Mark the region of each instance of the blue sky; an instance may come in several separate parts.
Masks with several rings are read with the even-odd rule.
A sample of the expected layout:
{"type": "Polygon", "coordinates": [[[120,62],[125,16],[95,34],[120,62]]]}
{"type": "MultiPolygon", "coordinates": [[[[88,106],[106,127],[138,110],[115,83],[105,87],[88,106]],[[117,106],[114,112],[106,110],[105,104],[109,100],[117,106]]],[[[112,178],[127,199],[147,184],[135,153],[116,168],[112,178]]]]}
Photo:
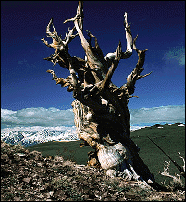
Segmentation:
{"type": "MultiPolygon", "coordinates": [[[[153,71],[151,75],[137,81],[134,94],[140,98],[131,98],[129,102],[129,109],[149,108],[172,105],[185,105],[185,1],[84,1],[84,30],[89,29],[98,39],[99,44],[105,55],[116,50],[119,40],[121,40],[122,50],[126,50],[126,42],[125,33],[123,25],[123,16],[126,11],[128,14],[128,22],[131,23],[131,29],[133,37],[139,35],[136,44],[138,49],[147,49],[143,75],[153,71]]],[[[78,1],[1,1],[1,108],[15,111],[30,108],[35,108],[42,107],[47,109],[52,107],[62,110],[66,110],[70,108],[73,100],[72,93],[67,92],[66,88],[62,88],[53,81],[51,75],[45,72],[49,69],[54,69],[58,77],[66,78],[69,74],[68,70],[62,68],[57,64],[54,68],[52,63],[42,59],[54,53],[54,50],[47,47],[40,41],[43,37],[51,43],[50,39],[46,37],[46,27],[52,16],[56,30],[64,38],[67,31],[68,27],[73,28],[73,23],[62,24],[65,20],[75,16],[78,3],[78,1]]],[[[135,51],[130,58],[125,60],[121,60],[112,79],[113,83],[120,86],[126,83],[126,78],[137,64],[138,57],[135,51]]],[[[84,58],[84,52],[80,44],[80,40],[77,36],[69,45],[69,53],[73,56],[78,56],[84,58]]]]}

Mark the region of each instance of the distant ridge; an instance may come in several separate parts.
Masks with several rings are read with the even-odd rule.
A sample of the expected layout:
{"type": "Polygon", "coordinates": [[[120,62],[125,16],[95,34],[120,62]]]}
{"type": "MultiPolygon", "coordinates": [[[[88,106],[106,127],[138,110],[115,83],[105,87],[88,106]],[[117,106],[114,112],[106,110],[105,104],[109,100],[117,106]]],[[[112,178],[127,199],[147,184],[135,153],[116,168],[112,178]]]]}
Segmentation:
{"type": "MultiPolygon", "coordinates": [[[[12,144],[20,144],[24,146],[30,146],[46,142],[53,141],[75,141],[79,140],[78,135],[77,135],[75,126],[65,126],[49,127],[33,126],[31,127],[22,127],[6,128],[1,130],[1,139],[7,143],[12,144]]],[[[160,127],[160,128],[164,125],[156,124],[151,126],[147,125],[137,126],[131,126],[130,130],[133,131],[148,127],[160,127]]],[[[182,123],[176,123],[179,127],[184,126],[186,125],[182,123]]]]}

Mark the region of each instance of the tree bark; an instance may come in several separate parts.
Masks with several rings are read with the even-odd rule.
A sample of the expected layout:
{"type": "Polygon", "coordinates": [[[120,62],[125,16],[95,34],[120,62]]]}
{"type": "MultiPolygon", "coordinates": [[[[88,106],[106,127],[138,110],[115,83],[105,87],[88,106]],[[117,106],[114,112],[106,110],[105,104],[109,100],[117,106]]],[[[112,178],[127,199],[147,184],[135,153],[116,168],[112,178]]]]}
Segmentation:
{"type": "Polygon", "coordinates": [[[133,41],[130,27],[127,20],[127,12],[124,16],[124,24],[126,33],[127,45],[127,50],[123,53],[120,41],[117,48],[114,53],[108,53],[105,57],[99,45],[97,38],[88,30],[89,40],[84,37],[83,32],[83,4],[80,0],[75,18],[67,19],[64,23],[71,21],[74,23],[73,29],[68,31],[65,39],[60,39],[54,27],[54,32],[50,32],[50,27],[53,23],[53,19],[50,20],[46,30],[47,35],[53,39],[53,43],[49,44],[43,38],[42,40],[46,46],[51,47],[55,49],[55,53],[45,59],[58,64],[62,67],[68,69],[70,74],[67,78],[58,78],[53,70],[46,70],[53,75],[54,80],[63,87],[68,87],[67,91],[73,91],[73,96],[75,99],[72,103],[75,125],[80,139],[84,140],[84,145],[89,145],[96,151],[89,153],[89,165],[101,167],[105,170],[107,175],[114,176],[122,176],[128,179],[140,180],[149,183],[155,182],[153,175],[138,154],[139,149],[130,138],[130,115],[128,107],[129,98],[133,97],[136,81],[151,74],[140,75],[143,70],[146,50],[140,50],[136,48],[136,42],[137,36],[133,41]],[[128,59],[132,54],[134,49],[137,53],[139,58],[135,68],[130,74],[127,79],[127,83],[120,87],[113,84],[111,80],[115,70],[118,66],[120,59],[128,59]],[[85,52],[85,59],[70,56],[68,52],[68,45],[76,36],[80,36],[81,44],[85,52]],[[93,37],[95,41],[95,48],[91,44],[93,37]]]}

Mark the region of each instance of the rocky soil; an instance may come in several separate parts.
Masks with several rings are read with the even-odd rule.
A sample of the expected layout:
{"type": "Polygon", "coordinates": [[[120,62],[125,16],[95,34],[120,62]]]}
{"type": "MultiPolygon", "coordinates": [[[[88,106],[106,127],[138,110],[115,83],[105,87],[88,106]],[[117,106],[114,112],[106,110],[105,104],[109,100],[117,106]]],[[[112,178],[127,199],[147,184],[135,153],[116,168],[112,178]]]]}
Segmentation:
{"type": "Polygon", "coordinates": [[[156,191],[155,189],[146,187],[142,183],[131,181],[127,181],[121,178],[110,178],[104,174],[102,169],[90,167],[82,165],[78,165],[70,161],[64,161],[63,157],[59,156],[51,157],[43,157],[41,153],[37,151],[30,151],[23,147],[18,145],[10,145],[1,141],[1,200],[4,201],[85,201],[83,200],[91,201],[146,201],[181,201],[185,200],[185,190],[171,190],[170,186],[168,191],[156,191]]]}

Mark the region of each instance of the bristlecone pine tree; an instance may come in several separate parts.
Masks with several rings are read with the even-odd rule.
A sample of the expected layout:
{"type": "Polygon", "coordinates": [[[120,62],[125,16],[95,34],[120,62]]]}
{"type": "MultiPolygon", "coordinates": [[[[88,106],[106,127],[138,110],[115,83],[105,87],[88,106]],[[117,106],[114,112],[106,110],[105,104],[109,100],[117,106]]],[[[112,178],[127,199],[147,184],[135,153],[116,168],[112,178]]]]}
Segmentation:
{"type": "Polygon", "coordinates": [[[46,46],[55,49],[55,53],[44,59],[50,61],[56,65],[57,62],[61,67],[68,69],[70,74],[67,78],[58,78],[53,70],[46,70],[53,75],[54,80],[63,87],[68,87],[67,91],[72,92],[75,99],[72,103],[73,110],[75,118],[74,119],[78,134],[80,139],[84,141],[84,145],[89,145],[96,151],[88,153],[89,159],[88,164],[94,166],[99,166],[105,170],[107,175],[114,176],[121,176],[130,180],[137,180],[145,182],[149,184],[154,183],[154,179],[153,175],[149,170],[140,157],[138,153],[139,149],[130,138],[130,116],[128,106],[129,98],[133,97],[136,81],[151,74],[140,75],[143,70],[143,66],[147,49],[143,50],[136,49],[136,38],[132,39],[131,31],[127,19],[127,13],[124,14],[124,25],[126,33],[127,47],[126,53],[122,51],[120,41],[114,53],[108,53],[105,57],[99,45],[97,39],[91,32],[86,30],[89,39],[86,39],[83,34],[83,4],[80,0],[77,10],[77,13],[75,17],[66,20],[64,23],[72,21],[74,25],[73,29],[69,29],[64,40],[57,33],[54,26],[52,18],[46,28],[47,37],[51,37],[53,41],[50,45],[45,39],[41,39],[46,46]],[[111,79],[121,59],[126,59],[131,56],[134,49],[137,53],[139,58],[135,68],[128,76],[126,84],[118,87],[112,83],[111,79]],[[85,52],[85,59],[70,55],[68,51],[68,44],[76,37],[80,37],[81,45],[85,52]],[[94,46],[90,43],[94,40],[94,46]],[[53,31],[50,30],[53,25],[53,31]]]}

